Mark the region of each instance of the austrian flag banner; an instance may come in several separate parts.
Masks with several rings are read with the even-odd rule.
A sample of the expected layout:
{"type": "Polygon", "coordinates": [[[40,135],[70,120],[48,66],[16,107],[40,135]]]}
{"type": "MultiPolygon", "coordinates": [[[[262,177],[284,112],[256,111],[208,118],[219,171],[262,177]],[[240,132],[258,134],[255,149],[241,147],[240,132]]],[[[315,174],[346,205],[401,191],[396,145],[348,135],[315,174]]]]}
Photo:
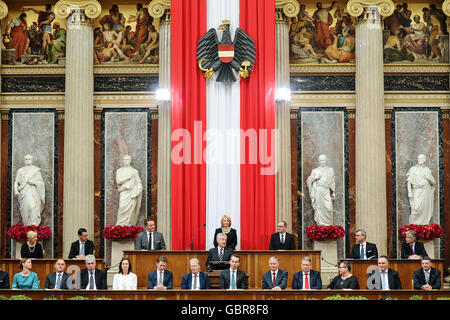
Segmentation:
{"type": "Polygon", "coordinates": [[[213,247],[215,229],[220,227],[220,221],[223,215],[228,215],[238,235],[237,250],[268,250],[270,235],[275,231],[275,175],[277,171],[275,160],[275,143],[277,136],[275,126],[275,0],[171,0],[171,121],[172,139],[171,162],[172,250],[205,250],[213,247]]]}

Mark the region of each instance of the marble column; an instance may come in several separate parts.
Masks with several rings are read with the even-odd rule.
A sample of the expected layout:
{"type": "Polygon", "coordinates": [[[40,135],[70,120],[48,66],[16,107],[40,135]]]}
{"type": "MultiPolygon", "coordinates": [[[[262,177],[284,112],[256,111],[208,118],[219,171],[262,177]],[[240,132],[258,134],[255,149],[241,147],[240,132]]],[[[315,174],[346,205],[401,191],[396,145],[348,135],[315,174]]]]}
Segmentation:
{"type": "MultiPolygon", "coordinates": [[[[6,4],[2,1],[0,1],[0,26],[2,21],[8,14],[8,8],[6,4]]],[[[0,68],[1,66],[1,55],[2,57],[1,50],[1,44],[0,47],[0,68]]],[[[0,98],[1,96],[1,72],[0,74],[0,98]]],[[[1,231],[3,226],[1,224],[2,219],[0,219],[0,229],[1,231]]],[[[1,188],[1,184],[0,186],[0,192],[4,192],[3,191],[1,188]]],[[[1,129],[0,131],[0,142],[1,140],[1,129]]],[[[0,250],[0,254],[2,254],[2,250],[0,250]]],[[[0,125],[1,123],[1,117],[0,119],[0,125]]],[[[1,162],[0,160],[0,164],[1,166],[1,162]]],[[[1,243],[1,239],[0,241],[1,243]]]]}
{"type": "MultiPolygon", "coordinates": [[[[158,153],[157,176],[157,230],[163,233],[167,249],[171,250],[171,106],[170,101],[160,101],[158,105],[158,153]]],[[[171,30],[170,19],[170,1],[164,0],[153,0],[149,5],[149,13],[154,19],[153,23],[159,34],[160,49],[159,60],[159,88],[170,90],[170,49],[170,34],[171,30]]]]}
{"type": "Polygon", "coordinates": [[[356,118],[355,122],[356,130],[355,146],[356,160],[356,228],[361,228],[367,231],[368,241],[376,243],[380,253],[387,253],[387,221],[385,137],[383,58],[383,48],[381,16],[389,16],[394,11],[394,6],[391,0],[350,0],[347,5],[347,10],[352,16],[357,17],[356,32],[356,118]]]}
{"type": "MultiPolygon", "coordinates": [[[[291,105],[289,101],[276,100],[275,109],[275,126],[278,132],[278,138],[276,148],[276,159],[277,167],[275,183],[276,221],[286,221],[288,226],[288,232],[292,232],[292,204],[291,181],[291,164],[290,109],[291,105]]],[[[276,1],[276,63],[275,67],[276,75],[276,89],[285,88],[289,89],[290,85],[289,52],[289,19],[297,16],[300,10],[299,3],[295,0],[289,1],[276,1]]]]}
{"type": "Polygon", "coordinates": [[[67,19],[66,75],[65,104],[64,163],[63,222],[63,256],[67,256],[70,249],[71,242],[77,239],[77,229],[83,227],[87,229],[91,239],[94,239],[94,116],[93,109],[94,105],[93,66],[93,19],[99,16],[101,12],[101,6],[96,0],[74,1],[61,0],[55,6],[55,12],[58,17],[67,19]]]}

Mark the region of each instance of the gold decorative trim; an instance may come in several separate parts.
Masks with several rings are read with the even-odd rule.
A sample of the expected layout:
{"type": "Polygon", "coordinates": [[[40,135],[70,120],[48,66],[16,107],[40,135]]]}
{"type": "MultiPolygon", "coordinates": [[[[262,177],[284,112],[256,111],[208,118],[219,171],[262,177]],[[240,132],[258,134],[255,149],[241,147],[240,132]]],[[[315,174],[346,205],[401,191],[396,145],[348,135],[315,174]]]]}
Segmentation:
{"type": "Polygon", "coordinates": [[[442,113],[442,118],[445,119],[450,119],[450,110],[443,110],[442,113]]]}
{"type": "Polygon", "coordinates": [[[87,18],[94,19],[100,16],[102,9],[100,3],[96,0],[82,0],[78,1],[74,0],[59,0],[55,5],[54,10],[57,17],[63,19],[67,18],[72,14],[75,9],[82,9],[87,18]]]}
{"type": "Polygon", "coordinates": [[[442,5],[442,9],[447,16],[450,16],[450,0],[445,0],[442,5]]]}
{"type": "Polygon", "coordinates": [[[8,8],[6,4],[2,1],[0,1],[0,20],[3,20],[8,14],[8,8]]]}
{"type": "Polygon", "coordinates": [[[295,0],[276,0],[276,9],[282,9],[285,16],[289,18],[297,17],[300,11],[300,4],[295,0]]]}
{"type": "Polygon", "coordinates": [[[359,17],[363,13],[365,8],[371,6],[377,6],[379,11],[380,15],[386,17],[392,15],[395,9],[394,3],[390,0],[350,0],[347,4],[347,12],[351,15],[355,17],[359,17]]]}
{"type": "Polygon", "coordinates": [[[154,18],[153,23],[157,32],[159,33],[160,31],[160,19],[165,15],[166,11],[170,11],[171,5],[171,0],[154,0],[149,3],[148,7],[148,11],[150,15],[154,18]]]}

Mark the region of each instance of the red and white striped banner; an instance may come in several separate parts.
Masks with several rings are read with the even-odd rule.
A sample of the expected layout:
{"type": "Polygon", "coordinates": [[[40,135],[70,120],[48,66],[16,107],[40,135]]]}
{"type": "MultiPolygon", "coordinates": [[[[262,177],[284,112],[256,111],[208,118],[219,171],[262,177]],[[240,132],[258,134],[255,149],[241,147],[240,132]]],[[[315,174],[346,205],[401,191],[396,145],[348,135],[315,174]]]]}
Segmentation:
{"type": "MultiPolygon", "coordinates": [[[[192,248],[196,250],[213,248],[214,230],[220,226],[220,218],[225,214],[231,216],[232,226],[238,233],[238,250],[255,250],[268,249],[270,236],[275,231],[275,142],[276,138],[275,123],[275,0],[260,1],[256,0],[173,0],[171,4],[171,98],[172,156],[171,174],[172,190],[172,250],[185,250],[194,238],[192,248]],[[237,27],[242,28],[256,43],[256,60],[250,77],[234,83],[221,83],[207,79],[199,69],[196,58],[198,40],[211,28],[217,28],[224,20],[230,20],[232,40],[237,27]]],[[[231,52],[230,48],[224,48],[222,56],[226,59],[231,52]]],[[[218,31],[219,41],[222,31],[218,31]]]]}

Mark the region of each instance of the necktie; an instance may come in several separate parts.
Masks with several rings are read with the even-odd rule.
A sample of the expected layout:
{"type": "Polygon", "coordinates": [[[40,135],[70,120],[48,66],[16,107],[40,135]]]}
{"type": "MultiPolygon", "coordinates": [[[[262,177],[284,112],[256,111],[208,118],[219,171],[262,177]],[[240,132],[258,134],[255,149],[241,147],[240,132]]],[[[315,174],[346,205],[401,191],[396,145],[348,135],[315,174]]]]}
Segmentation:
{"type": "Polygon", "coordinates": [[[196,290],[199,289],[198,284],[198,275],[194,275],[194,288],[192,289],[196,290]]]}
{"type": "Polygon", "coordinates": [[[284,234],[282,234],[281,237],[281,244],[284,244],[285,243],[284,238],[284,234]]]}
{"type": "Polygon", "coordinates": [[[161,271],[159,271],[159,275],[158,284],[163,284],[163,272],[161,271]]]}
{"type": "Polygon", "coordinates": [[[61,289],[61,274],[58,274],[57,277],[56,285],[56,289],[61,289]]]}
{"type": "Polygon", "coordinates": [[[223,248],[220,248],[219,259],[221,262],[223,258],[223,248]]]}
{"type": "Polygon", "coordinates": [[[94,288],[94,283],[93,272],[90,272],[89,286],[89,290],[93,290],[94,288]]]}
{"type": "Polygon", "coordinates": [[[414,249],[414,245],[412,244],[410,245],[411,249],[412,255],[415,255],[414,249]]]}
{"type": "Polygon", "coordinates": [[[85,255],[85,244],[86,243],[82,242],[80,244],[80,255],[85,255]]]}
{"type": "Polygon", "coordinates": [[[277,273],[273,272],[273,284],[272,282],[273,287],[275,287],[276,279],[276,274],[277,273]]]}
{"type": "Polygon", "coordinates": [[[360,258],[363,259],[364,259],[364,246],[362,243],[361,248],[361,254],[360,258]]]}
{"type": "Polygon", "coordinates": [[[425,272],[425,278],[427,285],[429,282],[430,273],[429,272],[425,272]]]}
{"type": "Polygon", "coordinates": [[[152,234],[150,231],[148,234],[148,243],[147,250],[151,250],[152,248],[152,234]]]}
{"type": "Polygon", "coordinates": [[[310,289],[309,285],[308,274],[309,273],[305,273],[305,281],[304,288],[306,289],[310,289]]]}
{"type": "Polygon", "coordinates": [[[231,285],[231,289],[236,289],[236,281],[235,274],[235,270],[232,271],[231,285]]]}
{"type": "Polygon", "coordinates": [[[387,289],[387,285],[386,272],[382,272],[382,289],[385,290],[387,289]]]}

